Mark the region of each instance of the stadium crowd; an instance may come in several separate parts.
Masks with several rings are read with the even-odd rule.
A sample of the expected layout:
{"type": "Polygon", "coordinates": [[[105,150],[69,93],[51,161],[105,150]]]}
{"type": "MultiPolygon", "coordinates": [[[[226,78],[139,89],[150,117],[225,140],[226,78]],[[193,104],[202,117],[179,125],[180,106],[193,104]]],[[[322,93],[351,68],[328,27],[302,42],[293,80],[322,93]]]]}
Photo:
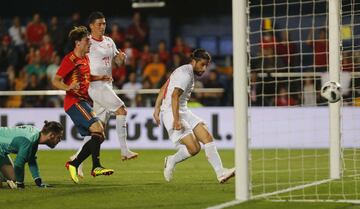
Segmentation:
{"type": "MultiPolygon", "coordinates": [[[[0,90],[4,91],[15,90],[54,90],[51,82],[60,64],[62,57],[71,50],[70,44],[66,41],[68,32],[74,27],[88,24],[81,18],[79,13],[74,13],[66,25],[57,15],[45,20],[36,12],[30,21],[25,25],[25,20],[17,16],[12,18],[12,23],[8,27],[0,18],[0,90]]],[[[149,27],[139,12],[134,12],[131,24],[126,28],[121,28],[115,23],[108,23],[109,30],[107,35],[112,38],[119,49],[126,53],[127,57],[125,64],[118,68],[113,68],[113,84],[115,89],[155,89],[160,87],[177,67],[187,62],[192,49],[186,44],[180,36],[174,38],[174,43],[170,48],[169,44],[162,40],[158,42],[157,48],[151,49],[148,42],[149,34],[149,27]]],[[[0,106],[12,108],[21,107],[60,107],[63,99],[58,95],[52,96],[15,96],[1,97],[0,106]]],[[[196,87],[232,89],[231,69],[218,68],[213,64],[207,74],[197,82],[196,87]]],[[[196,94],[192,102],[193,106],[212,105],[232,105],[232,96],[231,92],[226,94],[216,93],[196,94]]],[[[153,106],[157,95],[143,95],[132,93],[121,95],[127,106],[153,106]]]]}

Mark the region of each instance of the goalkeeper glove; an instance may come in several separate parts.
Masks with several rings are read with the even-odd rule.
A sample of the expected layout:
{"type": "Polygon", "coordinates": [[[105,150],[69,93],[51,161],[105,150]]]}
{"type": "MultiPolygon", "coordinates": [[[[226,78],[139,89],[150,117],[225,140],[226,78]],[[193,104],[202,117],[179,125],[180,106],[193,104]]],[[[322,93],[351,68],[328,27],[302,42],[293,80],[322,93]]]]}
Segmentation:
{"type": "Polygon", "coordinates": [[[16,183],[15,182],[11,180],[8,180],[6,181],[9,187],[9,188],[14,189],[18,188],[17,187],[16,183]]]}
{"type": "Polygon", "coordinates": [[[52,187],[51,185],[43,183],[41,178],[39,177],[34,180],[36,185],[41,188],[45,188],[52,187]]]}

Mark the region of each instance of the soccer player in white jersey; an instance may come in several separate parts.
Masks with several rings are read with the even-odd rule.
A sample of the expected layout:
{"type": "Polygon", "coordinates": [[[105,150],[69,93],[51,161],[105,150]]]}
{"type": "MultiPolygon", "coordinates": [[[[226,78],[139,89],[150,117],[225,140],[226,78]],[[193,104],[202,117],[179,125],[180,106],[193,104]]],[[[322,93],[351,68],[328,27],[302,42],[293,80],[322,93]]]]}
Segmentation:
{"type": "MultiPolygon", "coordinates": [[[[112,65],[120,65],[125,61],[126,55],[117,49],[114,42],[110,37],[104,36],[106,25],[105,16],[100,12],[92,12],[89,17],[89,26],[91,30],[91,44],[90,51],[88,55],[90,61],[91,83],[88,92],[93,102],[93,109],[98,117],[105,125],[107,122],[111,114],[116,114],[116,131],[117,133],[121,151],[121,159],[124,161],[138,157],[138,153],[132,152],[128,147],[126,140],[127,140],[126,120],[127,111],[124,102],[117,96],[112,87],[112,65]]],[[[79,175],[83,177],[82,168],[80,165],[77,171],[79,175]]],[[[84,137],[86,142],[88,137],[84,137]]],[[[76,157],[77,153],[71,159],[76,157]]]]}
{"type": "Polygon", "coordinates": [[[189,64],[183,65],[177,68],[166,82],[161,88],[156,101],[153,117],[158,125],[160,124],[160,117],[168,132],[169,136],[173,143],[178,146],[178,150],[174,155],[166,156],[165,161],[164,176],[166,181],[170,181],[176,164],[181,162],[197,154],[201,149],[200,141],[204,145],[206,156],[209,162],[213,168],[217,176],[219,183],[223,183],[235,175],[235,168],[228,169],[223,167],[222,162],[212,137],[202,119],[197,116],[190,111],[187,106],[188,101],[194,88],[194,79],[195,75],[200,76],[205,72],[211,59],[210,54],[203,49],[195,49],[191,55],[191,60],[189,64]]]}

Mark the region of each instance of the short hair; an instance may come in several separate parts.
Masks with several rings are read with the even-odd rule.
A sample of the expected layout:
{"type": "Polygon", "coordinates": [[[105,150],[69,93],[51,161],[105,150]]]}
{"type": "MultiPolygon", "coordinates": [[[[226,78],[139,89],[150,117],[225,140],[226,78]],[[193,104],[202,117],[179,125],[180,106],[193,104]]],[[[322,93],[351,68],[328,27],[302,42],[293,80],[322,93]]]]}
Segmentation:
{"type": "Polygon", "coordinates": [[[93,12],[90,14],[88,19],[89,23],[89,24],[93,24],[97,19],[100,19],[105,18],[105,17],[102,12],[96,11],[94,12],[93,12]]]}
{"type": "Polygon", "coordinates": [[[47,134],[51,132],[56,133],[54,134],[59,134],[63,132],[64,130],[64,129],[61,123],[54,121],[50,121],[50,122],[46,120],[44,121],[44,125],[41,131],[41,133],[47,134]]]}
{"type": "Polygon", "coordinates": [[[190,58],[196,61],[200,61],[198,60],[202,59],[206,60],[210,62],[211,61],[211,57],[209,53],[204,49],[200,48],[199,48],[197,49],[196,49],[191,53],[190,58]]]}
{"type": "Polygon", "coordinates": [[[73,46],[75,46],[75,42],[77,41],[81,41],[81,39],[88,36],[89,34],[89,32],[85,26],[78,26],[80,27],[75,27],[70,31],[68,36],[73,46]]]}

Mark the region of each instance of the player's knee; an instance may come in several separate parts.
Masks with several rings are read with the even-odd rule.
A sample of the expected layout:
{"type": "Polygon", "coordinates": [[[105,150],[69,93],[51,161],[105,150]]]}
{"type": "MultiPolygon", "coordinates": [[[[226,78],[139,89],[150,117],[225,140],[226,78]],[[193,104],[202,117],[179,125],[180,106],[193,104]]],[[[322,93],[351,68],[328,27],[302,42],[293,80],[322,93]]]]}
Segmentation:
{"type": "Polygon", "coordinates": [[[91,132],[92,139],[99,141],[101,143],[103,143],[105,138],[105,136],[103,132],[93,132],[92,134],[91,132]]]}
{"type": "Polygon", "coordinates": [[[127,115],[127,108],[126,110],[125,106],[121,106],[115,113],[117,114],[115,115],[127,115]]]}
{"type": "Polygon", "coordinates": [[[196,145],[195,146],[187,147],[189,154],[191,154],[193,156],[197,155],[200,151],[201,149],[201,147],[196,145]]]}

